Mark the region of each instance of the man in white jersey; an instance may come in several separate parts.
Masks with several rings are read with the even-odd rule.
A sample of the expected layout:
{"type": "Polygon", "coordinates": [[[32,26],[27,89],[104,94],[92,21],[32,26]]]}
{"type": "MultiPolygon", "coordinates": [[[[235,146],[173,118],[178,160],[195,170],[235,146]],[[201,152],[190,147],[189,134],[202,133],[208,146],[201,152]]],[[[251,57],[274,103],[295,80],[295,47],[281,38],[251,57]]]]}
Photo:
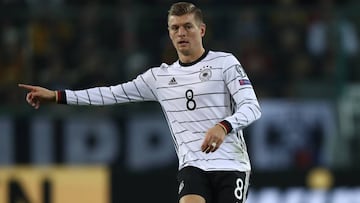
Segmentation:
{"type": "Polygon", "coordinates": [[[108,105],[131,102],[156,101],[160,103],[169,126],[179,161],[178,173],[179,189],[179,203],[243,203],[246,199],[249,182],[251,167],[243,135],[243,129],[259,118],[261,113],[258,101],[250,81],[244,70],[235,56],[230,53],[210,51],[204,49],[202,39],[205,35],[206,25],[204,24],[201,10],[191,3],[181,2],[172,5],[168,13],[168,27],[169,35],[180,59],[172,64],[162,64],[158,67],[149,68],[145,73],[141,74],[133,80],[126,83],[105,87],[98,87],[75,91],[71,90],[50,90],[43,87],[19,84],[19,86],[29,90],[25,100],[37,110],[42,102],[55,102],[60,104],[79,105],[108,105]]]}

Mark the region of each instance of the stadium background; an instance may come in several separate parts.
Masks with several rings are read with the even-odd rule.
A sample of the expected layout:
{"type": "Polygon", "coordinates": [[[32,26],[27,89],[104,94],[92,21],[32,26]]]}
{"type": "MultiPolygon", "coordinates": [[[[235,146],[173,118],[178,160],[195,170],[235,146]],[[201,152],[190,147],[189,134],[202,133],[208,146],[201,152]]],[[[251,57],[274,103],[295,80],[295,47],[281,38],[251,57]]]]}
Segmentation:
{"type": "MultiPolygon", "coordinates": [[[[150,67],[173,61],[176,56],[167,34],[166,20],[167,10],[173,1],[161,0],[94,0],[90,1],[60,0],[0,0],[0,203],[79,203],[176,202],[177,186],[175,181],[177,162],[168,128],[157,103],[144,103],[102,107],[42,106],[37,112],[25,103],[25,92],[17,87],[19,82],[39,85],[54,89],[70,88],[75,89],[125,82],[150,67]]],[[[207,27],[205,46],[213,50],[223,50],[232,52],[237,56],[252,80],[263,109],[263,117],[245,131],[253,169],[249,203],[360,203],[360,109],[360,76],[359,45],[360,29],[359,2],[355,0],[340,1],[330,0],[201,0],[194,2],[204,10],[207,27]]]]}

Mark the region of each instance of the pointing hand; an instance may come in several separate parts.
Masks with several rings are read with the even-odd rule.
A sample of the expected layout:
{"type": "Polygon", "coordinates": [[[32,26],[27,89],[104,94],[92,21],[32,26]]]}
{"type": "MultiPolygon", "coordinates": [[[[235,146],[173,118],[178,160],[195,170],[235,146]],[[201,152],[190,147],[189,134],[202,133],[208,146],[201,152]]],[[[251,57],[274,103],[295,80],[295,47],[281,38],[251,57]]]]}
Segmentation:
{"type": "Polygon", "coordinates": [[[46,102],[56,102],[56,91],[53,91],[42,87],[29,85],[23,84],[18,84],[18,86],[25,89],[29,91],[26,96],[26,101],[32,106],[36,109],[38,109],[39,108],[41,103],[46,102]]]}

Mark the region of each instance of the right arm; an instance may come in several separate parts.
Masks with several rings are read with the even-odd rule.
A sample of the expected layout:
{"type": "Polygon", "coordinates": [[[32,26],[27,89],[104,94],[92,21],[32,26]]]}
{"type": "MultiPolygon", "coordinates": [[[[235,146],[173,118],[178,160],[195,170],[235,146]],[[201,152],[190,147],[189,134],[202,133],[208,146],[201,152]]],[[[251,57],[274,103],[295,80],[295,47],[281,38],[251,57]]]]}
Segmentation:
{"type": "Polygon", "coordinates": [[[120,103],[134,102],[145,101],[153,101],[157,100],[155,92],[153,92],[153,87],[156,79],[153,73],[154,69],[150,69],[144,73],[140,75],[135,79],[126,83],[120,84],[115,86],[103,87],[97,87],[81,90],[73,90],[53,91],[42,87],[20,84],[18,85],[30,91],[27,95],[27,102],[35,108],[39,108],[40,103],[47,102],[59,103],[63,104],[82,105],[110,105],[120,103]]]}

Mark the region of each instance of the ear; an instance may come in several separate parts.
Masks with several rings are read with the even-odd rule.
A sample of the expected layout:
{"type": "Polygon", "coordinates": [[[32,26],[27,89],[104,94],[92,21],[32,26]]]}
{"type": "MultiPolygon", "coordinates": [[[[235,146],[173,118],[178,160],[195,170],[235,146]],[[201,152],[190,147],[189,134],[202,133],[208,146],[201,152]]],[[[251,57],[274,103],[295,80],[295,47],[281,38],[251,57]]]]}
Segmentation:
{"type": "Polygon", "coordinates": [[[202,38],[203,37],[205,36],[206,28],[206,24],[202,23],[200,26],[201,34],[202,38]]]}

